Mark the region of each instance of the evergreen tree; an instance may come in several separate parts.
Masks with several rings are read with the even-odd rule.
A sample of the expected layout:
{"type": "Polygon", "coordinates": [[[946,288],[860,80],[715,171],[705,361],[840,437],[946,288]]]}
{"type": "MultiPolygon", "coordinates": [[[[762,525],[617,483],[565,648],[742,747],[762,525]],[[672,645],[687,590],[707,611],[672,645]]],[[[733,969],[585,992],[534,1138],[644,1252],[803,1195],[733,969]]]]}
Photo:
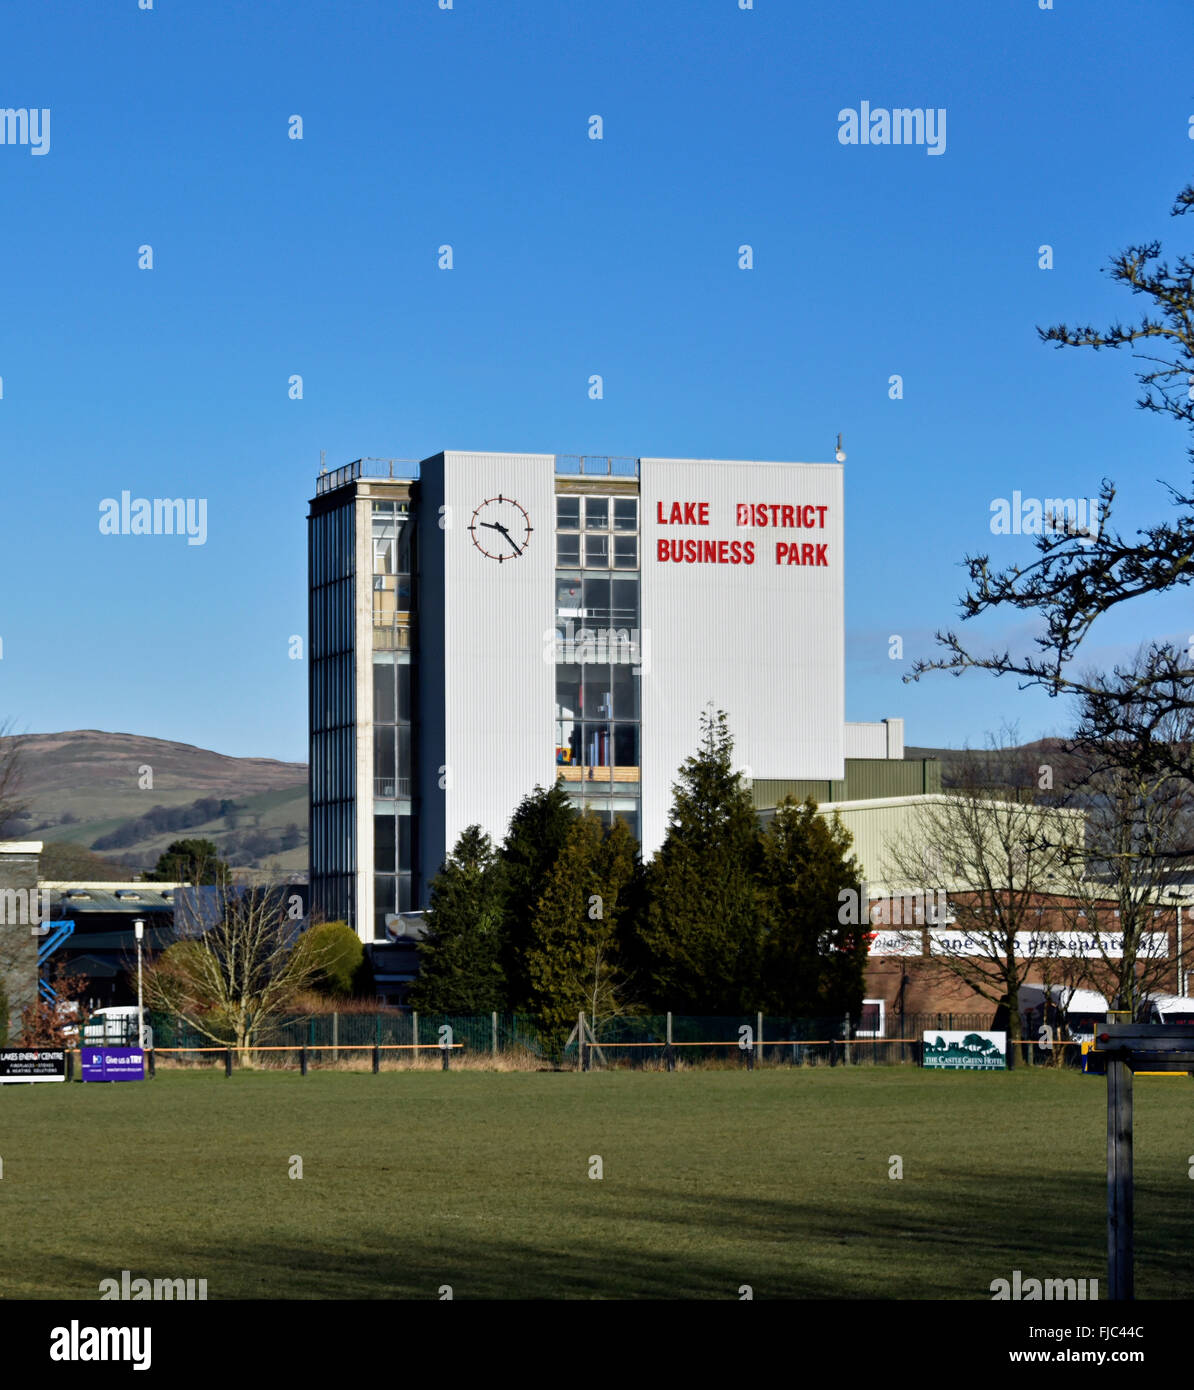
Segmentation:
{"type": "Polygon", "coordinates": [[[801,805],[788,798],[777,808],[763,834],[759,879],[763,937],[759,1008],[784,1017],[857,1017],[861,1009],[868,944],[866,926],[841,924],[839,917],[842,890],[861,892],[860,869],[851,853],[852,837],[835,814],[831,822],[819,814],[811,797],[801,805]]]}
{"type": "Polygon", "coordinates": [[[504,912],[503,872],[490,839],[477,824],[464,829],[452,852],[430,885],[426,918],[427,934],[418,943],[419,977],[411,991],[410,1002],[415,1008],[431,1013],[485,1013],[508,1008],[507,990],[501,963],[501,941],[504,912]]]}
{"type": "Polygon", "coordinates": [[[533,992],[526,965],[526,955],[531,939],[531,924],[551,870],[579,813],[559,780],[550,789],[537,786],[516,807],[500,852],[505,892],[505,910],[501,963],[508,990],[510,1008],[529,1007],[533,992]]]}
{"type": "Polygon", "coordinates": [[[639,873],[638,844],[621,819],[606,834],[597,818],[587,815],[575,819],[548,876],[531,923],[525,966],[531,989],[530,1005],[545,1038],[560,1048],[582,1010],[598,1025],[603,1018],[623,1012],[626,1001],[626,981],[621,942],[639,873]]]}
{"type": "Polygon", "coordinates": [[[230,879],[229,865],[219,858],[217,846],[211,840],[191,838],[173,841],[160,856],[155,870],[145,875],[146,881],[167,882],[183,882],[193,885],[225,885],[230,879]]]}
{"type": "Polygon", "coordinates": [[[648,902],[641,942],[643,969],[654,1008],[690,1013],[731,1014],[754,1010],[757,1004],[760,951],[760,921],[755,880],[760,854],[760,835],[749,788],[733,768],[731,739],[724,710],[703,714],[699,750],[685,760],[673,790],[673,804],[664,841],[648,870],[648,902]]]}

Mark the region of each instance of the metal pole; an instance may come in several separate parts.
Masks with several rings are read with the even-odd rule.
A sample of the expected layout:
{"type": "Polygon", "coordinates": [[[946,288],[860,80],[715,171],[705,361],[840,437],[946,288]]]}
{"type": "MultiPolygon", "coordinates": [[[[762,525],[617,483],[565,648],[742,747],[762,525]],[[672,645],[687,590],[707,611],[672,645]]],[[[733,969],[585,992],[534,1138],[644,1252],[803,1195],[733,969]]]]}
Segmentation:
{"type": "Polygon", "coordinates": [[[1126,1061],[1118,1056],[1108,1056],[1106,1067],[1107,1086],[1107,1220],[1110,1299],[1114,1301],[1132,1300],[1134,1296],[1133,1181],[1133,1096],[1132,1073],[1126,1061]]]}
{"type": "MultiPolygon", "coordinates": [[[[145,1035],[143,1005],[142,974],[142,930],[137,930],[136,935],[137,961],[138,1028],[138,1048],[144,1048],[145,1042],[145,1035]]],[[[142,923],[137,923],[137,927],[141,927],[142,923]]]]}
{"type": "Polygon", "coordinates": [[[756,1045],[756,1058],[760,1063],[763,1059],[763,1015],[760,1010],[757,1014],[756,1045]]]}
{"type": "Polygon", "coordinates": [[[332,1018],[332,1046],[333,1050],[332,1055],[334,1062],[338,1061],[338,1011],[333,1011],[332,1018]]]}
{"type": "Polygon", "coordinates": [[[375,1043],[372,1049],[372,1074],[379,1074],[380,1060],[380,1047],[375,1043]]]}
{"type": "Polygon", "coordinates": [[[666,1017],[666,1035],[665,1062],[666,1070],[670,1072],[675,1070],[675,1060],[673,1046],[673,1017],[672,1012],[668,1011],[666,1017]]]}
{"type": "Polygon", "coordinates": [[[308,1073],[308,1051],[305,1045],[300,1048],[300,1074],[305,1077],[308,1073]]]}
{"type": "Polygon", "coordinates": [[[419,1039],[418,1011],[412,1011],[412,1041],[414,1044],[413,1056],[415,1061],[418,1062],[419,1039]]]}
{"type": "Polygon", "coordinates": [[[498,1013],[493,1011],[491,1021],[491,1054],[494,1059],[498,1054],[498,1013]]]}

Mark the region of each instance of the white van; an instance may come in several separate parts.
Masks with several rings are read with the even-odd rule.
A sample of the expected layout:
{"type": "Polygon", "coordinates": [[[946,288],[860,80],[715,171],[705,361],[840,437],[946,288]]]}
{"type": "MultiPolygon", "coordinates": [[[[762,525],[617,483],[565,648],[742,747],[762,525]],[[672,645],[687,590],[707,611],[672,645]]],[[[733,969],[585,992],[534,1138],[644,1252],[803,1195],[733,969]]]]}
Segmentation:
{"type": "Polygon", "coordinates": [[[1091,990],[1062,985],[1047,986],[1040,983],[1027,982],[1021,985],[1019,992],[1023,1030],[1026,1037],[1037,1037],[1041,1023],[1047,1020],[1052,1024],[1064,1016],[1069,1039],[1075,1041],[1089,1041],[1093,1039],[1097,1027],[1105,1022],[1108,1006],[1106,998],[1091,990]]]}
{"type": "Polygon", "coordinates": [[[1189,1025],[1194,1025],[1194,999],[1179,996],[1157,995],[1150,998],[1149,1023],[1189,1025]]]}
{"type": "MultiPolygon", "coordinates": [[[[138,1010],[136,1006],[112,1006],[95,1011],[82,1028],[82,1042],[92,1045],[123,1046],[136,1046],[138,1010]]],[[[146,1023],[141,1045],[149,1049],[153,1047],[152,1030],[146,1023]]]]}

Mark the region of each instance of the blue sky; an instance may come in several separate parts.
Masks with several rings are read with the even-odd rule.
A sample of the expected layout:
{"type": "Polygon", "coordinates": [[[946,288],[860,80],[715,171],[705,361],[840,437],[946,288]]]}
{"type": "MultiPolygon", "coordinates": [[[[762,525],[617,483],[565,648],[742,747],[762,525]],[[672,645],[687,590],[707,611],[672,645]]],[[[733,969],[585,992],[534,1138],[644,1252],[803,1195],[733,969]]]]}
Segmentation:
{"type": "MultiPolygon", "coordinates": [[[[1099,271],[1117,249],[1151,237],[1189,247],[1194,226],[1167,213],[1194,168],[1191,14],[1185,0],[1143,0],[1127,22],[1120,0],[1001,0],[987,5],[759,0],[746,12],[733,0],[453,0],[254,3],[11,0],[0,17],[0,106],[51,109],[50,151],[0,145],[0,346],[4,604],[0,612],[0,710],[28,732],[90,726],[176,739],[233,754],[306,759],[306,667],[287,656],[290,634],[305,634],[305,514],[323,448],[331,467],[363,455],[423,457],[441,448],[828,461],[839,430],[846,446],[847,718],[904,715],[909,743],[975,743],[1010,718],[1025,737],[1067,729],[1064,707],[979,674],[902,684],[901,675],[954,615],[966,551],[989,551],[998,565],[1032,553],[1029,539],[990,535],[994,497],[1095,495],[1105,473],[1120,483],[1119,522],[1130,530],[1166,513],[1162,480],[1187,480],[1186,439],[1178,426],[1136,410],[1132,358],[1040,346],[1036,324],[1128,318],[1141,306],[1099,271]],[[122,492],[208,499],[208,540],[100,535],[99,502],[122,492]],[[839,144],[839,110],[870,106],[946,108],[946,150],[839,144]],[[887,658],[891,634],[903,636],[905,662],[887,658]],[[440,244],[454,247],[454,269],[436,268],[440,244]],[[588,399],[590,374],[604,377],[604,400],[588,399]],[[742,243],[754,247],[754,270],[737,268],[742,243]],[[140,245],[153,246],[153,271],[137,268],[140,245]],[[303,400],[287,398],[291,374],[303,375],[303,400]],[[590,115],[603,116],[604,139],[588,139],[590,115]],[[1053,246],[1054,269],[1038,269],[1040,245],[1053,246]],[[288,139],[290,115],[303,116],[303,140],[288,139]]],[[[1112,660],[1151,636],[1186,639],[1194,624],[1186,591],[1109,618],[1092,634],[1091,660],[1112,660]]],[[[1023,642],[1028,625],[999,618],[973,638],[1023,642]]]]}

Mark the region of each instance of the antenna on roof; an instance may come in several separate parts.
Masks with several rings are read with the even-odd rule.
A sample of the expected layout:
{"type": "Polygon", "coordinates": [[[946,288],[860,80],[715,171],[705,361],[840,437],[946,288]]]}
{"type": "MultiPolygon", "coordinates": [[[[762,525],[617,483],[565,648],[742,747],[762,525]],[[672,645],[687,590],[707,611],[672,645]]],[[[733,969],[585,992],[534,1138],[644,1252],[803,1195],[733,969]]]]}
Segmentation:
{"type": "Polygon", "coordinates": [[[835,456],[837,462],[841,463],[846,461],[846,454],[843,449],[842,444],[842,435],[840,431],[837,435],[837,444],[835,456]]]}

